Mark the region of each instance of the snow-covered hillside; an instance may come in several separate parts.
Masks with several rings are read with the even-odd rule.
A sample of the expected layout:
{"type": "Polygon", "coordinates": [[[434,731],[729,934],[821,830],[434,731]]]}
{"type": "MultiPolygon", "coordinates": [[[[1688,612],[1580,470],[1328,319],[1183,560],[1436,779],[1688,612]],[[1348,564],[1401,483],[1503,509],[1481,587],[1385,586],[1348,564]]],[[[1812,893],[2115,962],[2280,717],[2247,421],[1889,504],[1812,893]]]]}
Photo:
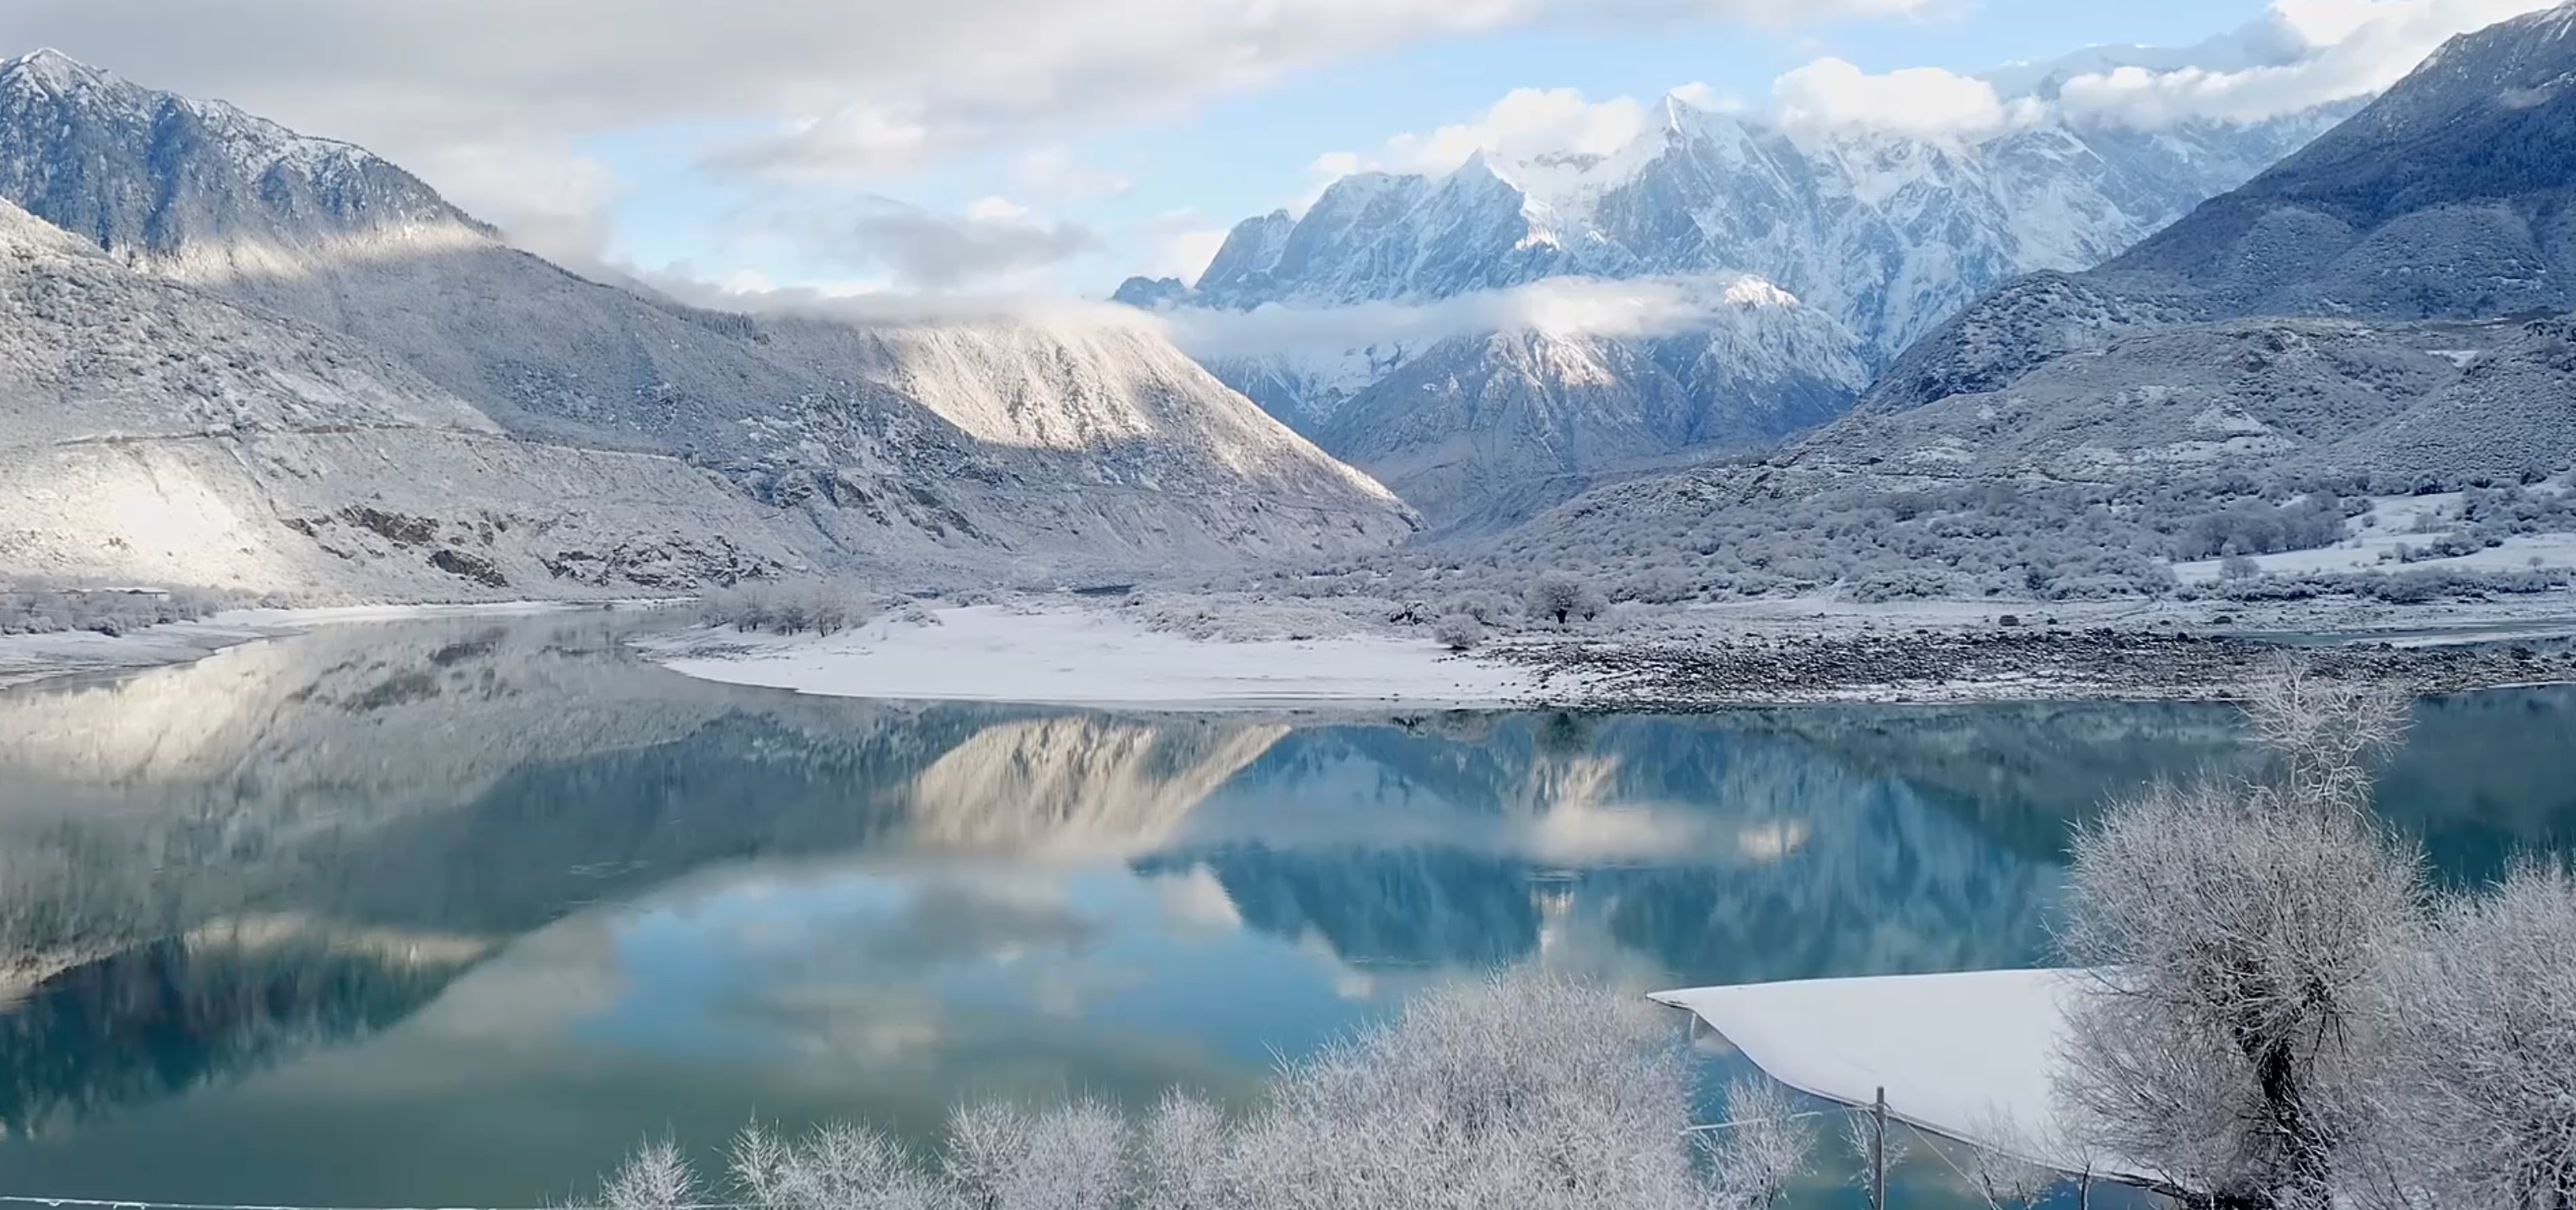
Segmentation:
{"type": "Polygon", "coordinates": [[[356,147],[296,135],[227,106],[155,92],[46,51],[0,64],[0,194],[142,271],[354,338],[439,387],[515,440],[679,459],[731,485],[737,506],[811,536],[819,563],[1083,568],[1379,548],[1413,533],[1413,516],[1373,481],[1325,455],[1174,351],[1149,325],[1033,322],[869,328],[826,317],[761,317],[713,311],[582,278],[510,246],[408,174],[356,147]]]}
{"type": "Polygon", "coordinates": [[[821,537],[732,491],[722,480],[671,458],[550,445],[508,437],[489,417],[373,348],[127,268],[84,242],[0,201],[0,575],[31,573],[67,580],[153,581],[296,593],[349,592],[432,598],[682,589],[809,564],[821,537]]]}

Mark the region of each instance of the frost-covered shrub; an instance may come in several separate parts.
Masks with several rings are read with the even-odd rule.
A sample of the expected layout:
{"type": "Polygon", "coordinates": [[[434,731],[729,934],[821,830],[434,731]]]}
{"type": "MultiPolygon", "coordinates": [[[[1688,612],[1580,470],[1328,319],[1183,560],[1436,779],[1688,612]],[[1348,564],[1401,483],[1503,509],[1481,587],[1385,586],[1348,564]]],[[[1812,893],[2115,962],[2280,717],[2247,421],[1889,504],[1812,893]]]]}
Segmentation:
{"type": "Polygon", "coordinates": [[[1511,602],[1500,594],[1486,591],[1473,591],[1452,596],[1440,610],[1441,616],[1464,615],[1485,626],[1499,626],[1509,621],[1515,615],[1511,602]]]}
{"type": "Polygon", "coordinates": [[[1563,572],[1548,572],[1539,576],[1527,590],[1525,608],[1530,617],[1562,626],[1585,611],[1593,596],[1590,586],[1579,577],[1563,572]]]}
{"type": "Polygon", "coordinates": [[[2319,492],[2287,505],[2273,505],[2259,498],[2235,503],[2222,510],[2193,517],[2181,526],[2175,540],[2175,556],[2189,561],[2227,554],[2248,555],[2311,549],[2332,545],[2344,536],[2347,512],[2343,501],[2330,492],[2319,492]]]}
{"type": "Polygon", "coordinates": [[[2525,863],[2490,893],[2459,896],[2446,905],[2422,946],[2390,962],[2376,992],[2371,1077],[2384,1116],[2374,1134],[2384,1175],[2363,1187],[2360,1202],[2392,1208],[2421,1205],[2525,1208],[2576,1205],[2576,879],[2563,864],[2525,863]]]}
{"type": "Polygon", "coordinates": [[[37,634],[70,631],[89,631],[114,636],[160,624],[198,619],[228,609],[256,604],[250,597],[215,590],[188,588],[156,589],[66,587],[28,582],[0,585],[0,634],[37,634]]]}
{"type": "Polygon", "coordinates": [[[2427,569],[2408,572],[2320,573],[2296,576],[2274,575],[2257,579],[2226,581],[2184,592],[2190,598],[2214,597],[2239,602],[2293,601],[2340,596],[2398,604],[2416,604],[2455,599],[2482,599],[2495,595],[2529,595],[2576,587],[2576,571],[2561,569],[2506,571],[2427,569]]]}
{"type": "Polygon", "coordinates": [[[2258,734],[2277,755],[2281,772],[2269,782],[2161,786],[2115,808],[2075,836],[2061,946],[2068,964],[2094,973],[2071,1007],[2068,1039],[2057,1074],[2058,1096],[2076,1111],[2082,1142],[2138,1161],[2218,1205],[2315,1208],[2333,1205],[2347,1146],[2373,1119],[2366,1072],[2374,1057],[2359,1036],[2378,964],[2413,940],[2425,883],[2421,852],[2385,833],[2368,815],[2368,759],[2394,742],[2402,698],[2286,676],[2266,685],[2250,706],[2258,734]]]}
{"type": "Polygon", "coordinates": [[[750,582],[733,588],[716,591],[701,598],[698,609],[701,623],[747,633],[763,631],[789,635],[811,632],[827,636],[838,633],[869,613],[870,603],[856,589],[830,582],[793,583],[750,582]]]}
{"type": "Polygon", "coordinates": [[[1435,640],[1452,651],[1463,652],[1471,650],[1482,644],[1485,638],[1485,628],[1474,617],[1461,613],[1448,615],[1435,624],[1434,631],[1435,640]]]}
{"type": "Polygon", "coordinates": [[[917,1159],[883,1136],[857,1127],[828,1127],[793,1143],[753,1128],[734,1144],[728,1193],[701,1195],[699,1182],[668,1144],[649,1147],[609,1180],[602,1199],[611,1210],[670,1210],[692,1198],[738,1203],[752,1210],[1434,1210],[1508,1206],[1532,1210],[1749,1210],[1767,1203],[1804,1163],[1809,1137],[1776,1090],[1738,1091],[1737,1116],[1760,1113],[1761,1124],[1730,1139],[1703,1140],[1687,1130],[1692,1070],[1674,1019],[1640,999],[1537,975],[1518,974],[1430,991],[1398,1016],[1281,1069],[1262,1104],[1237,1120],[1194,1098],[1168,1094],[1138,1129],[1101,1105],[1075,1104],[1042,1111],[972,1104],[954,1114],[936,1158],[917,1159]],[[1700,1146],[1714,1147],[1706,1166],[1694,1162],[1700,1146]]]}

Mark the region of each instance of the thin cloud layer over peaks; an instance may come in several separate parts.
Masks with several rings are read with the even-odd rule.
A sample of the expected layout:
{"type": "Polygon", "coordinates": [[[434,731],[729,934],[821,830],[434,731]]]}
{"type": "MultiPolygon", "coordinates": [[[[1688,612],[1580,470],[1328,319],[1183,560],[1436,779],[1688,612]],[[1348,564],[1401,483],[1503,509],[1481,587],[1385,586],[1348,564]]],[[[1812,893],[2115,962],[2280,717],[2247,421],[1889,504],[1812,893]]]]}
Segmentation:
{"type": "Polygon", "coordinates": [[[1423,346],[1451,336],[1506,332],[1532,332],[1555,337],[1652,338],[1703,329],[1730,309],[1799,306],[1795,297],[1758,278],[1739,274],[1629,279],[1552,278],[1509,289],[1476,292],[1426,304],[1378,302],[1323,308],[1268,305],[1246,312],[1193,309],[1156,313],[1173,342],[1194,356],[1209,358],[1295,354],[1337,355],[1365,346],[1423,346]]]}
{"type": "Polygon", "coordinates": [[[2370,96],[2396,83],[2449,38],[2557,4],[2560,0],[2278,0],[2268,17],[2236,36],[2250,50],[2286,45],[2295,49],[2284,61],[2229,71],[2190,67],[2158,75],[2132,67],[2068,80],[2057,103],[2072,117],[2153,130],[2193,121],[2253,121],[2331,103],[2370,96]]]}
{"type": "Polygon", "coordinates": [[[962,216],[949,217],[888,197],[868,196],[851,205],[792,213],[779,223],[817,257],[848,268],[886,271],[899,288],[933,292],[1012,285],[1017,279],[1098,248],[1098,234],[1080,225],[1045,219],[1004,198],[985,198],[970,205],[962,216]]]}

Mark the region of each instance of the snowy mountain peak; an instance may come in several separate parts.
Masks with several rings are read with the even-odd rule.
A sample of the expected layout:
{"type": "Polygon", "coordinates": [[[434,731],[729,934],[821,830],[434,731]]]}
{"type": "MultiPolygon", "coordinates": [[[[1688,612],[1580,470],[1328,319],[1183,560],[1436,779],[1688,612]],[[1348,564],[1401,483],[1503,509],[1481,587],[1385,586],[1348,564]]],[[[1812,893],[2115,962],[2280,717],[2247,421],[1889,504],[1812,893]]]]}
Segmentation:
{"type": "MultiPolygon", "coordinates": [[[[1675,93],[1637,136],[1610,152],[1567,147],[1553,154],[1475,153],[1442,178],[1361,173],[1335,183],[1303,217],[1274,214],[1238,226],[1195,289],[1185,297],[1141,283],[1127,294],[1161,306],[1200,305],[1248,311],[1270,303],[1310,307],[1372,302],[1429,302],[1561,277],[1615,278],[1750,273],[1777,284],[1858,334],[1873,360],[1891,356],[1979,294],[2024,271],[2082,269],[2105,259],[2292,151],[2342,115],[2330,108],[2249,124],[2205,124],[2150,135],[2049,122],[1944,138],[1889,131],[1793,131],[1749,115],[1713,111],[1675,93]]],[[[2126,61],[2224,60],[2225,48],[2155,54],[2128,47],[2020,68],[2019,86],[2126,61]]]]}
{"type": "Polygon", "coordinates": [[[94,85],[114,78],[52,48],[40,48],[32,52],[0,63],[0,82],[60,94],[87,84],[94,85]]]}
{"type": "Polygon", "coordinates": [[[188,262],[210,274],[285,270],[318,240],[410,239],[435,234],[471,241],[493,235],[416,178],[349,143],[303,135],[222,101],[197,99],[148,88],[50,51],[38,51],[0,66],[0,195],[106,249],[169,263],[188,262]]]}

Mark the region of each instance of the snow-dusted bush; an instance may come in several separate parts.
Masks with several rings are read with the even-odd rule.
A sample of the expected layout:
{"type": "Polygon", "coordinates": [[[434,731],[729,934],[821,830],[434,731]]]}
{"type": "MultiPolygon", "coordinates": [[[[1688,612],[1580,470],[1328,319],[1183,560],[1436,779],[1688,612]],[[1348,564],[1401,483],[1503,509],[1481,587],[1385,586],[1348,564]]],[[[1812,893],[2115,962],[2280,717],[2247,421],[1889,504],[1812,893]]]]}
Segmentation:
{"type": "Polygon", "coordinates": [[[2347,511],[2344,502],[2331,492],[2316,492],[2288,505],[2274,505],[2260,498],[2241,500],[2220,510],[2193,516],[2179,526],[2174,541],[2174,556],[2191,561],[2227,554],[2249,555],[2309,549],[2332,545],[2344,536],[2347,511]]]}
{"type": "Polygon", "coordinates": [[[0,585],[0,634],[30,634],[87,631],[113,636],[155,625],[198,619],[226,609],[256,604],[252,599],[215,590],[184,588],[165,589],[81,588],[29,583],[0,585]]]}
{"type": "Polygon", "coordinates": [[[1743,1077],[1730,1084],[1725,1100],[1726,1128],[1701,1134],[1714,1206],[1734,1210],[1755,1210],[1775,1204],[1785,1193],[1790,1182],[1809,1170],[1819,1131],[1780,1084],[1766,1078],[1743,1077]]]}
{"type": "Polygon", "coordinates": [[[1567,624],[1582,607],[1587,586],[1580,578],[1564,572],[1548,572],[1539,576],[1527,589],[1525,609],[1532,618],[1551,621],[1560,626],[1567,624]]]}
{"type": "Polygon", "coordinates": [[[1471,650],[1483,643],[1485,636],[1484,626],[1473,617],[1462,613],[1445,616],[1434,625],[1434,640],[1453,651],[1462,652],[1471,650]]]}
{"type": "Polygon", "coordinates": [[[991,1104],[963,1107],[951,1117],[941,1168],[953,1198],[945,1204],[991,1210],[1115,1210],[1126,1201],[1133,1182],[1127,1124],[1116,1112],[1094,1102],[1080,1102],[1037,1113],[991,1104]]]}
{"type": "Polygon", "coordinates": [[[2076,834],[2061,947],[2070,964],[2097,972],[2071,1010],[2068,1047],[2059,1057],[2058,1094],[2076,1113],[2084,1143],[2147,1163],[2180,1186],[2224,1205],[2325,1208],[2334,1196],[2342,1150],[2371,1120],[2363,1074],[2372,1056],[2356,1049],[2371,981],[2380,964],[2413,942],[2426,885],[2420,852],[2383,832],[2367,815],[2367,760],[2394,740],[2399,712],[2384,695],[2283,676],[2257,693],[2249,707],[2259,735],[2279,756],[2279,774],[2262,783],[2159,786],[2076,834]]]}
{"type": "MultiPolygon", "coordinates": [[[[1738,1092],[1735,1109],[1765,1121],[1731,1141],[1714,1140],[1710,1165],[1695,1164],[1688,1118],[1692,1073],[1673,1018],[1638,999],[1531,974],[1431,991],[1397,1017],[1281,1069],[1263,1105],[1234,1121],[1197,1099],[1168,1095],[1138,1129],[1101,1106],[1080,1103],[1042,1112],[979,1104],[956,1112],[935,1161],[916,1160],[891,1140],[865,1129],[831,1126],[792,1143],[753,1128],[733,1146],[730,1196],[705,1196],[765,1210],[1455,1210],[1507,1206],[1523,1210],[1750,1210],[1767,1202],[1805,1160],[1805,1134],[1774,1092],[1738,1092]]],[[[610,1210],[670,1210],[699,1196],[699,1181],[669,1144],[654,1144],[617,1171],[602,1190],[610,1210]]]]}
{"type": "Polygon", "coordinates": [[[812,632],[828,636],[842,631],[869,612],[870,604],[863,593],[847,586],[830,582],[793,583],[749,582],[736,587],[712,592],[701,598],[698,611],[702,624],[746,632],[765,631],[788,635],[812,632]]]}
{"type": "Polygon", "coordinates": [[[677,1210],[699,1203],[702,1184],[673,1141],[665,1140],[644,1145],[608,1176],[602,1185],[600,1201],[609,1210],[677,1210]]]}
{"type": "MultiPolygon", "coordinates": [[[[820,1127],[800,1141],[782,1140],[755,1123],[738,1135],[728,1157],[733,1199],[757,1210],[944,1210],[953,1204],[948,1187],[920,1166],[902,1145],[876,1131],[843,1123],[820,1127]]],[[[611,1200],[607,1210],[634,1210],[611,1200]]]]}
{"type": "Polygon", "coordinates": [[[2546,1210],[2576,1205],[2576,880],[2563,865],[2525,863],[2490,893],[2461,896],[2445,906],[2424,946],[2390,963],[2376,997],[2370,1076],[2382,1118],[2375,1140],[2385,1156],[2384,1175],[2357,1191],[2359,1201],[2396,1210],[2424,1205],[2546,1210]]]}
{"type": "Polygon", "coordinates": [[[1564,626],[1574,619],[1594,620],[1607,611],[1609,604],[1607,597],[1582,577],[1567,572],[1546,572],[1531,583],[1525,592],[1524,609],[1531,618],[1564,626]]]}
{"type": "Polygon", "coordinates": [[[1499,626],[1509,621],[1514,615],[1513,607],[1508,599],[1497,593],[1474,591],[1456,595],[1448,600],[1440,611],[1442,616],[1462,614],[1485,626],[1499,626]]]}

